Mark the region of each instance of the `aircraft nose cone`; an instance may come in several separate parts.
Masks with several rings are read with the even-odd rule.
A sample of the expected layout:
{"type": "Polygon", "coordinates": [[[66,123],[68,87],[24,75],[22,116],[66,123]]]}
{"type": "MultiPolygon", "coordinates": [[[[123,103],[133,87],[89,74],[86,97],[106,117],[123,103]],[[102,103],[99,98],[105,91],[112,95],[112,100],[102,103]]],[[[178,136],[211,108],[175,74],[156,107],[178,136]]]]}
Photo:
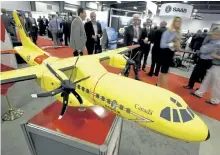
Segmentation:
{"type": "Polygon", "coordinates": [[[210,137],[210,132],[208,130],[208,134],[207,137],[205,141],[207,141],[210,137]]]}

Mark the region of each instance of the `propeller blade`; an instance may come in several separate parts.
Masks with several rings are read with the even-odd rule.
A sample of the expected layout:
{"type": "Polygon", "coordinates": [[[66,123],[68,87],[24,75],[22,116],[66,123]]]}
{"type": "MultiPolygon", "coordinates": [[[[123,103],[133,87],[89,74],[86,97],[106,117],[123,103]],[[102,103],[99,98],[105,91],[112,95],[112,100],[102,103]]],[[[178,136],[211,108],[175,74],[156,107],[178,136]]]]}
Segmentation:
{"type": "Polygon", "coordinates": [[[89,76],[86,77],[74,82],[74,84],[76,84],[89,78],[91,77],[89,76]]]}
{"type": "Polygon", "coordinates": [[[43,97],[47,97],[54,96],[62,92],[62,88],[58,88],[56,89],[48,92],[36,94],[32,94],[30,95],[34,98],[43,97]]]}
{"type": "Polygon", "coordinates": [[[83,101],[79,94],[74,90],[72,92],[79,102],[81,104],[83,104],[83,101]]]}
{"type": "Polygon", "coordinates": [[[69,80],[69,82],[72,77],[73,71],[74,69],[75,67],[76,69],[76,65],[78,61],[80,55],[79,55],[76,60],[75,65],[74,63],[74,67],[72,70],[71,75],[70,75],[69,80]]]}
{"type": "Polygon", "coordinates": [[[48,63],[46,65],[47,67],[54,76],[56,76],[63,84],[64,81],[55,71],[48,63]]]}
{"type": "Polygon", "coordinates": [[[62,108],[61,113],[58,119],[61,119],[66,111],[68,104],[69,97],[69,93],[65,92],[63,92],[63,104],[62,108]]]}

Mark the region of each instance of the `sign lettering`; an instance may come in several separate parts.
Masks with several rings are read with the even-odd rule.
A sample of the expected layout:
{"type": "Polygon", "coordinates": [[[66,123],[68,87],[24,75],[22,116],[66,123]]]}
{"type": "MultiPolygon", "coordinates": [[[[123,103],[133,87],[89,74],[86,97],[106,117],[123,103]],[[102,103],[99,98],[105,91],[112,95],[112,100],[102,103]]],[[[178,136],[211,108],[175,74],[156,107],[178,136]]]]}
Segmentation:
{"type": "Polygon", "coordinates": [[[187,13],[187,9],[182,8],[178,8],[174,7],[173,10],[174,12],[178,12],[187,13]]]}
{"type": "Polygon", "coordinates": [[[160,16],[178,16],[182,18],[190,18],[192,13],[193,7],[193,6],[187,4],[177,3],[165,3],[161,5],[161,6],[160,16]]]}
{"type": "Polygon", "coordinates": [[[135,104],[135,108],[147,114],[152,115],[153,113],[153,111],[149,109],[146,109],[139,106],[141,105],[135,104]]]}

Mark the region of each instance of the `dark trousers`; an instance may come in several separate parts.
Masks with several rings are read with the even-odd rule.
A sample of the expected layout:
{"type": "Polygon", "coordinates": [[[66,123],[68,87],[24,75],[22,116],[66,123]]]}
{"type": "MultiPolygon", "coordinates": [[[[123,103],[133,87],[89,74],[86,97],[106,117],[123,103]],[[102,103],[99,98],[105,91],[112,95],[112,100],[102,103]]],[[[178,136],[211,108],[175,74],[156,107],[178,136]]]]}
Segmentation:
{"type": "Polygon", "coordinates": [[[146,46],[140,48],[141,51],[139,57],[140,61],[139,59],[139,68],[145,69],[147,61],[147,60],[149,53],[150,49],[150,45],[146,45],[146,46]],[[141,63],[144,56],[144,59],[142,67],[141,68],[141,63]]]}
{"type": "Polygon", "coordinates": [[[155,76],[158,76],[159,72],[161,67],[159,58],[160,58],[161,49],[158,47],[153,47],[152,50],[152,61],[150,70],[149,75],[151,75],[155,74],[155,76]],[[156,64],[156,68],[155,70],[155,66],[156,64]]]}
{"type": "Polygon", "coordinates": [[[74,56],[80,56],[78,55],[82,56],[83,54],[82,50],[81,52],[78,52],[78,50],[75,50],[73,53],[74,56]]]}
{"type": "Polygon", "coordinates": [[[70,34],[64,34],[64,37],[65,45],[68,46],[68,42],[70,42],[70,34]]]}
{"type": "Polygon", "coordinates": [[[199,59],[198,63],[195,65],[197,66],[195,66],[190,78],[188,86],[189,85],[190,87],[194,87],[194,84],[200,80],[201,81],[203,80],[206,74],[206,72],[212,65],[212,60],[209,60],[199,59]]]}
{"type": "Polygon", "coordinates": [[[44,27],[43,26],[39,26],[39,30],[40,28],[39,33],[41,35],[45,34],[44,33],[44,27]]]}
{"type": "MultiPolygon", "coordinates": [[[[134,60],[135,62],[134,67],[133,65],[133,70],[135,74],[135,79],[139,79],[138,70],[138,66],[140,59],[140,53],[138,53],[140,50],[140,48],[137,48],[129,52],[129,55],[128,55],[130,59],[134,60]]],[[[125,76],[129,76],[130,70],[131,65],[127,65],[129,66],[125,66],[127,67],[124,73],[125,76]]]]}
{"type": "Polygon", "coordinates": [[[89,55],[93,54],[93,50],[95,55],[96,54],[97,54],[102,52],[102,48],[100,44],[96,44],[90,43],[92,44],[86,44],[87,52],[88,50],[88,55],[89,55]]]}
{"type": "Polygon", "coordinates": [[[30,34],[31,40],[32,38],[33,43],[37,45],[37,36],[38,38],[37,32],[31,32],[30,34]]]}

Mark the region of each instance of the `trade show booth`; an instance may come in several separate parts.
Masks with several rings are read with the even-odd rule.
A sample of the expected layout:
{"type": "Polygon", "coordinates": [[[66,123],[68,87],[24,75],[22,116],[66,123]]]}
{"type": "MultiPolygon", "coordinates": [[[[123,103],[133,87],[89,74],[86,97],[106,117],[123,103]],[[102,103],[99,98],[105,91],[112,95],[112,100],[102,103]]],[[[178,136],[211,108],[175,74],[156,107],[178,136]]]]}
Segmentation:
{"type": "Polygon", "coordinates": [[[203,41],[208,38],[217,52],[210,54],[209,65],[220,66],[212,62],[218,59],[218,32],[213,35],[212,30],[220,25],[220,3],[213,6],[214,2],[206,2],[211,7],[219,8],[214,11],[205,11],[199,7],[205,8],[206,3],[198,2],[140,1],[93,1],[51,1],[13,2],[1,2],[7,11],[6,18],[15,30],[15,36],[11,35],[7,30],[1,18],[1,92],[2,102],[1,106],[2,118],[3,154],[13,155],[17,154],[22,155],[121,155],[135,155],[142,154],[147,155],[162,154],[176,155],[183,154],[193,154],[211,151],[210,155],[219,154],[219,123],[215,123],[220,121],[219,106],[211,103],[212,96],[206,95],[199,97],[192,94],[200,87],[204,77],[198,77],[193,89],[186,90],[184,85],[188,82],[200,58],[203,41]],[[201,36],[201,47],[197,49],[191,47],[193,37],[201,36]],[[89,22],[91,12],[96,12],[96,22],[89,22]],[[159,66],[158,75],[152,66],[154,73],[150,74],[151,70],[151,64],[159,66]],[[42,24],[35,24],[34,18],[38,22],[39,16],[44,16],[49,20],[40,20],[42,24]],[[171,22],[180,24],[172,27],[175,31],[170,32],[171,22]],[[163,20],[168,24],[161,29],[160,25],[163,20]],[[79,7],[83,8],[80,15],[76,15],[79,7]],[[58,18],[51,20],[50,16],[56,14],[58,18]],[[32,38],[33,33],[37,36],[37,41],[32,38]],[[37,29],[43,27],[43,34],[37,29]],[[124,37],[127,42],[128,46],[124,45],[124,37]],[[177,22],[172,19],[178,15],[177,22]],[[169,59],[162,59],[170,54],[169,59]],[[73,16],[73,20],[68,19],[69,16],[73,16]],[[132,16],[137,13],[140,17],[132,16]],[[101,23],[102,34],[99,29],[101,23]],[[27,18],[28,13],[33,15],[27,18]],[[208,32],[196,32],[199,30],[208,32]],[[143,57],[145,61],[142,67],[143,57]],[[26,92],[20,96],[20,92],[26,92]],[[32,27],[36,28],[34,33],[32,27]],[[129,25],[129,29],[124,33],[129,25]],[[149,132],[152,131],[160,135],[149,132]],[[150,23],[147,19],[151,19],[150,23]]]}

